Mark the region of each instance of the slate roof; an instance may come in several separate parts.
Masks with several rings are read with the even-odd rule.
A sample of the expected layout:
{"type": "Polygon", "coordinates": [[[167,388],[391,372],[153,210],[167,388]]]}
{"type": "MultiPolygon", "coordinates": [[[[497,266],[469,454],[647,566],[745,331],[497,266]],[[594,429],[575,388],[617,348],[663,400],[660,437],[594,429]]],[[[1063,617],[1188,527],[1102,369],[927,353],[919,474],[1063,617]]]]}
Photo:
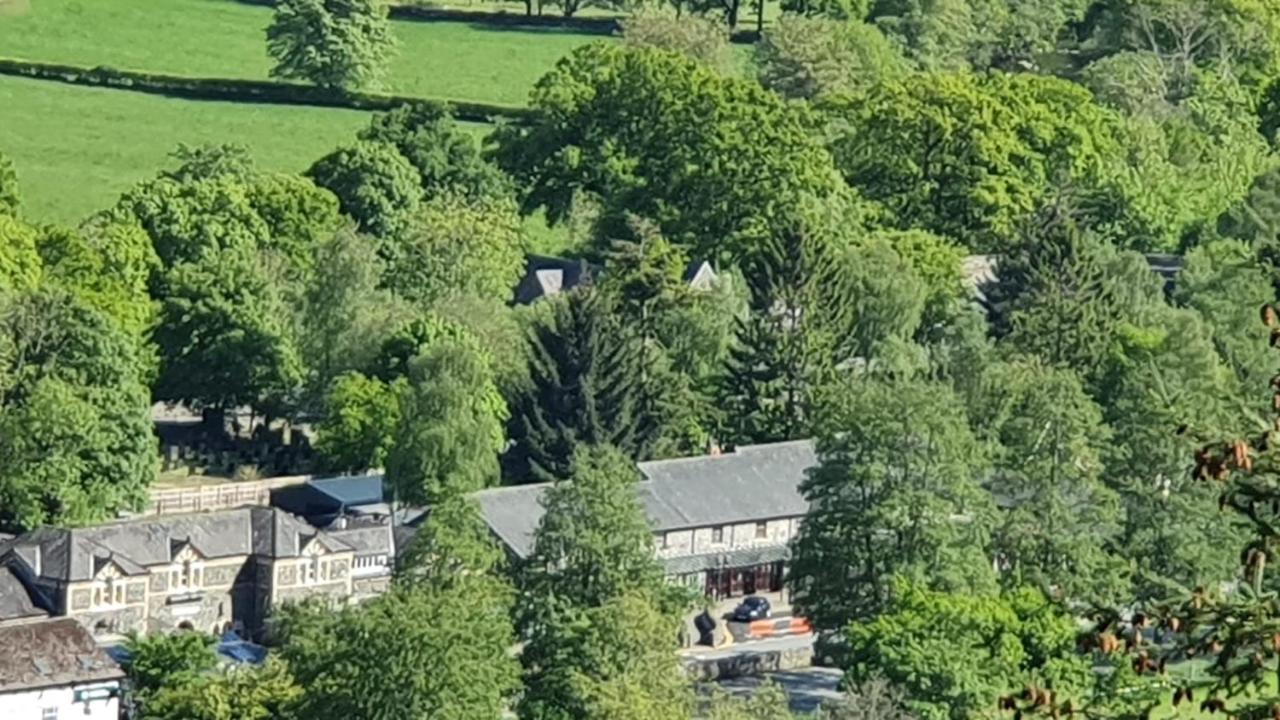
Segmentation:
{"type": "Polygon", "coordinates": [[[356,517],[354,518],[340,518],[332,524],[324,529],[326,534],[354,549],[357,555],[392,555],[392,532],[388,523],[378,519],[356,517]]]}
{"type": "Polygon", "coordinates": [[[525,273],[515,290],[515,302],[522,304],[528,304],[542,297],[553,295],[576,287],[598,270],[581,260],[535,255],[527,255],[525,273]]]}
{"type": "Polygon", "coordinates": [[[48,616],[44,607],[45,603],[22,579],[15,568],[5,565],[0,565],[0,624],[6,621],[48,616]]]}
{"type": "Polygon", "coordinates": [[[118,665],[97,644],[94,639],[77,620],[70,618],[57,618],[46,620],[0,624],[0,692],[13,692],[38,688],[92,683],[120,679],[124,674],[118,665]]]}
{"type": "Polygon", "coordinates": [[[17,539],[12,546],[13,552],[42,577],[71,581],[91,579],[106,562],[114,563],[126,574],[144,574],[147,566],[167,564],[184,544],[208,559],[246,555],[277,557],[296,557],[307,540],[318,535],[321,543],[333,553],[352,549],[334,538],[327,537],[300,519],[275,508],[246,507],[221,511],[154,516],[77,529],[40,528],[17,539]]]}
{"type": "MultiPolygon", "coordinates": [[[[719,455],[640,463],[639,467],[645,479],[636,484],[637,492],[655,532],[741,523],[804,515],[808,507],[798,488],[808,469],[817,463],[812,441],[804,441],[740,447],[734,452],[719,455]]],[[[516,556],[525,557],[532,550],[533,536],[543,512],[542,497],[549,483],[483,490],[474,496],[490,529],[516,556]]]]}

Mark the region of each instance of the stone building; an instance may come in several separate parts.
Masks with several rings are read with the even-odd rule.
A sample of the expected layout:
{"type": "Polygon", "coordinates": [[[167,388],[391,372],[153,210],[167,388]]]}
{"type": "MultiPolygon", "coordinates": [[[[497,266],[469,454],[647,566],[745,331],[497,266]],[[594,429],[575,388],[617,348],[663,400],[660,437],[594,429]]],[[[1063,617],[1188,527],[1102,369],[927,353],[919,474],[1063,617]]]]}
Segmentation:
{"type": "Polygon", "coordinates": [[[384,590],[389,581],[394,547],[389,523],[318,529],[276,507],[245,507],[228,510],[147,517],[76,529],[40,528],[6,543],[0,560],[49,602],[51,613],[76,619],[102,641],[130,632],[167,632],[186,628],[218,633],[231,629],[252,636],[259,632],[272,606],[319,595],[338,603],[359,600],[384,590]]]}
{"type": "Polygon", "coordinates": [[[121,680],[125,674],[97,645],[92,637],[79,623],[67,618],[48,618],[46,598],[27,585],[12,567],[0,566],[0,716],[7,719],[54,720],[61,718],[86,718],[90,720],[118,720],[120,711],[121,680]]]}
{"type": "MultiPolygon", "coordinates": [[[[739,447],[732,453],[639,463],[643,478],[636,489],[654,532],[654,545],[670,579],[717,599],[781,591],[789,550],[789,544],[808,508],[798,488],[808,469],[817,463],[810,440],[739,447]]],[[[532,551],[534,534],[543,512],[541,498],[548,484],[487,489],[475,495],[489,528],[514,556],[524,558],[532,551]]]]}

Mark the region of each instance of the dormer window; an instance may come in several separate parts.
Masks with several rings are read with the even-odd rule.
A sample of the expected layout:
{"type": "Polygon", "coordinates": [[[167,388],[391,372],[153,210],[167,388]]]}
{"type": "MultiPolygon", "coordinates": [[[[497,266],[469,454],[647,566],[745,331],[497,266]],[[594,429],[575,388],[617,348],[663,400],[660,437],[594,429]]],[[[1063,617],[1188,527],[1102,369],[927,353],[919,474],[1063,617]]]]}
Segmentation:
{"type": "Polygon", "coordinates": [[[202,559],[188,543],[179,545],[173,559],[169,573],[171,591],[186,591],[197,590],[202,587],[203,564],[202,559]]]}
{"type": "Polygon", "coordinates": [[[125,579],[113,563],[107,562],[98,572],[92,587],[92,606],[98,608],[124,605],[126,601],[126,584],[125,579]]]}

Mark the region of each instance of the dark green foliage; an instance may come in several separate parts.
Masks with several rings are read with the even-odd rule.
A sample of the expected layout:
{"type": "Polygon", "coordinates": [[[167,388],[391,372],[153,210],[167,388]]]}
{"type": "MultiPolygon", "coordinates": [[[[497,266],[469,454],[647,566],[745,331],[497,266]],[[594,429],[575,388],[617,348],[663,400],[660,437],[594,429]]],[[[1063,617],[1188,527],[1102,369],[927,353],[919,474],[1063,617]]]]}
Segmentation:
{"type": "Polygon", "coordinates": [[[1139,558],[1134,576],[1135,594],[1142,601],[1167,598],[1173,588],[1212,587],[1234,578],[1237,570],[1237,550],[1246,540],[1243,525],[1217,513],[1217,489],[1192,479],[1196,435],[1228,431],[1238,422],[1233,418],[1238,396],[1236,379],[1215,352],[1207,323],[1191,311],[1163,308],[1139,326],[1122,326],[1102,392],[1106,400],[1106,420],[1115,433],[1106,460],[1107,482],[1119,492],[1126,510],[1123,546],[1126,557],[1139,558]],[[1185,423],[1193,426],[1193,432],[1177,432],[1185,423]]]}
{"type": "Polygon", "coordinates": [[[1263,396],[1275,369],[1266,345],[1267,329],[1257,322],[1257,309],[1276,298],[1274,284],[1278,275],[1270,275],[1249,246],[1240,241],[1222,240],[1200,246],[1187,253],[1184,267],[1178,277],[1176,297],[1181,303],[1195,310],[1204,318],[1215,348],[1227,367],[1234,372],[1239,384],[1242,402],[1256,404],[1263,396]]]}
{"type": "Polygon", "coordinates": [[[350,372],[366,372],[373,368],[381,346],[390,340],[395,328],[412,316],[409,306],[380,286],[385,266],[378,255],[376,241],[344,228],[319,242],[313,247],[312,274],[301,294],[302,301],[298,319],[299,349],[307,370],[304,407],[310,410],[323,410],[325,398],[337,378],[350,372]]]}
{"type": "Polygon", "coordinates": [[[19,185],[16,170],[11,160],[0,152],[0,213],[16,214],[19,208],[20,202],[19,185]]]}
{"type": "Polygon", "coordinates": [[[637,389],[642,379],[638,353],[626,333],[618,331],[606,296],[588,287],[557,298],[548,318],[535,323],[528,333],[531,375],[530,384],[513,403],[511,433],[514,447],[507,453],[513,480],[522,481],[569,478],[575,449],[581,445],[612,445],[631,458],[646,458],[662,431],[658,419],[637,411],[637,389]]]}
{"type": "Polygon", "coordinates": [[[498,169],[483,158],[473,136],[460,129],[453,118],[453,106],[432,102],[403,105],[389,112],[376,115],[369,126],[358,135],[361,140],[393,145],[418,170],[420,186],[429,198],[444,193],[459,194],[472,199],[508,197],[512,190],[510,182],[498,169]]]}
{"type": "Polygon", "coordinates": [[[850,315],[856,311],[837,238],[821,227],[797,226],[766,241],[744,259],[743,272],[750,295],[749,314],[737,320],[736,341],[729,353],[718,393],[718,405],[725,411],[725,440],[736,443],[767,442],[800,438],[811,434],[816,390],[834,375],[840,344],[847,340],[854,326],[850,315]]]}
{"type": "Polygon", "coordinates": [[[890,580],[894,575],[907,577],[936,589],[960,593],[993,589],[995,578],[987,552],[997,511],[990,495],[980,487],[989,467],[983,446],[971,431],[958,399],[944,384],[905,380],[888,381],[855,379],[831,389],[818,441],[819,463],[800,487],[811,507],[794,544],[789,581],[797,613],[810,619],[817,630],[834,631],[882,612],[890,598],[890,580]]]}
{"type": "Polygon", "coordinates": [[[811,99],[831,94],[848,93],[864,90],[882,81],[899,78],[908,72],[909,66],[899,50],[875,27],[867,23],[821,18],[782,16],[766,30],[755,52],[759,68],[758,77],[764,86],[789,98],[811,99]]]}
{"type": "Polygon", "coordinates": [[[156,291],[161,298],[160,320],[153,337],[161,353],[160,374],[154,389],[157,399],[184,402],[193,407],[228,408],[247,405],[266,410],[284,411],[292,404],[303,379],[303,369],[280,285],[263,270],[257,254],[245,247],[233,247],[222,251],[206,252],[200,260],[178,264],[164,276],[156,291]]]}
{"type": "Polygon", "coordinates": [[[1051,364],[1071,368],[1080,373],[1090,388],[1099,375],[1118,325],[1133,314],[1135,307],[1160,302],[1160,282],[1140,256],[1118,254],[1105,240],[1082,229],[1070,218],[1046,214],[1023,238],[1013,252],[1001,259],[997,281],[989,291],[995,332],[1014,347],[1026,353],[1040,356],[1051,364]]]}
{"type": "Polygon", "coordinates": [[[836,20],[860,20],[866,17],[873,3],[868,0],[783,0],[780,7],[784,12],[813,17],[824,17],[836,20]]]}
{"type": "Polygon", "coordinates": [[[1248,242],[1259,242],[1267,244],[1273,244],[1280,240],[1280,169],[1272,169],[1255,178],[1247,196],[1242,201],[1219,218],[1217,228],[1221,234],[1248,242]]]}
{"type": "Polygon", "coordinates": [[[118,512],[140,508],[156,472],[156,452],[150,417],[150,398],[144,381],[148,369],[139,338],[122,329],[116,321],[62,289],[46,288],[0,297],[0,509],[0,525],[12,529],[30,529],[42,524],[83,525],[114,518],[118,512]]]}
{"type": "Polygon", "coordinates": [[[656,606],[651,596],[629,593],[606,599],[601,605],[559,607],[532,631],[520,657],[525,666],[525,690],[516,709],[521,720],[689,720],[693,697],[688,683],[677,663],[675,638],[678,623],[656,606]]]}
{"type": "Polygon", "coordinates": [[[350,146],[339,149],[316,161],[306,173],[318,185],[329,190],[337,196],[342,212],[354,219],[360,229],[382,239],[382,255],[386,261],[395,261],[394,243],[387,240],[406,230],[421,201],[422,192],[416,169],[393,145],[381,142],[360,141],[350,146]]]}
{"type": "Polygon", "coordinates": [[[398,561],[398,581],[410,584],[425,584],[436,587],[449,587],[469,573],[490,573],[505,569],[505,557],[484,521],[475,502],[454,492],[432,507],[427,521],[420,526],[409,546],[404,549],[398,561]]]}
{"type": "MultiPolygon", "coordinates": [[[[0,58],[0,74],[56,81],[92,87],[126,87],[133,91],[187,99],[336,108],[387,112],[408,104],[424,102],[422,97],[351,91],[336,92],[327,88],[288,82],[239,78],[196,78],[187,76],[107,67],[38,62],[25,59],[0,58]]],[[[454,99],[448,101],[456,119],[469,122],[489,123],[501,119],[521,121],[532,115],[528,107],[454,99]]]]}

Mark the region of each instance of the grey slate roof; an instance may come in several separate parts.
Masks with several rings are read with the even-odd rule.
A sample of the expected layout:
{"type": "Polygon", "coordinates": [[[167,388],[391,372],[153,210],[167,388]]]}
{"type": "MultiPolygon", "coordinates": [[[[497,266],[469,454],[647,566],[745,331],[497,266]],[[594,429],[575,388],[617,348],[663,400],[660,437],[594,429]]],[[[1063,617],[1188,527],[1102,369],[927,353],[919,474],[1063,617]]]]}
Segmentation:
{"type": "Polygon", "coordinates": [[[205,558],[257,555],[273,557],[295,557],[307,540],[318,534],[323,545],[333,553],[352,549],[339,540],[325,536],[303,521],[278,509],[263,507],[246,507],[222,511],[154,516],[77,529],[40,528],[15,540],[11,549],[42,577],[66,581],[91,579],[104,562],[113,562],[127,574],[146,573],[145,567],[172,562],[173,553],[187,543],[205,558]]]}
{"type": "Polygon", "coordinates": [[[21,690],[108,681],[122,678],[124,674],[120,667],[98,646],[94,639],[77,620],[70,618],[57,618],[46,620],[0,624],[0,692],[13,692],[21,690]]]}
{"type": "Polygon", "coordinates": [[[48,616],[46,610],[42,607],[43,602],[18,574],[16,569],[5,565],[0,565],[0,623],[11,620],[48,616]]]}
{"type": "Polygon", "coordinates": [[[332,525],[324,529],[326,534],[353,548],[358,556],[369,555],[388,555],[392,553],[392,531],[389,524],[380,520],[356,517],[358,518],[341,518],[332,525]],[[341,526],[345,521],[345,527],[341,526]]]}
{"type": "MultiPolygon", "coordinates": [[[[808,440],[742,447],[733,452],[719,455],[640,463],[639,467],[645,479],[637,484],[637,492],[655,532],[740,523],[804,515],[808,507],[798,489],[808,469],[817,463],[812,442],[808,440]]],[[[549,483],[483,490],[474,496],[490,529],[516,556],[525,557],[532,550],[533,536],[543,512],[542,497],[549,483]]]]}

